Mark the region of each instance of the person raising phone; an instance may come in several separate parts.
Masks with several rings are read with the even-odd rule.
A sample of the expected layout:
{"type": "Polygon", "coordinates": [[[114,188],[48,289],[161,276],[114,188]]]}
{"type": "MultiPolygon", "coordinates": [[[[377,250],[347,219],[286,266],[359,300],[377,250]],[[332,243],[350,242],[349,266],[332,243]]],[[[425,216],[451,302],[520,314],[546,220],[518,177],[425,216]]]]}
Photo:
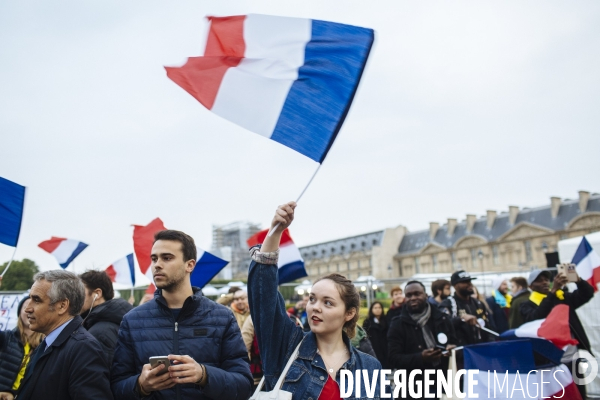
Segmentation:
{"type": "MultiPolygon", "coordinates": [[[[340,399],[340,369],[350,370],[353,375],[355,370],[367,370],[369,378],[373,376],[372,372],[377,369],[381,369],[381,364],[376,359],[357,350],[351,346],[350,340],[354,335],[359,315],[360,297],[351,281],[339,274],[332,274],[321,277],[314,282],[306,308],[310,331],[306,332],[291,321],[286,313],[284,299],[278,291],[278,271],[277,266],[280,239],[284,230],[290,225],[294,218],[295,202],[290,202],[278,207],[271,223],[272,236],[267,236],[261,247],[257,246],[250,249],[252,260],[249,271],[248,288],[251,312],[259,345],[267,390],[272,390],[289,358],[301,341],[298,356],[285,376],[282,389],[293,394],[293,400],[308,399],[340,399]]],[[[375,391],[377,397],[380,392],[379,379],[377,379],[375,391]]],[[[364,381],[362,381],[361,394],[366,395],[364,381]]],[[[392,393],[387,387],[386,393],[392,393]]]]}

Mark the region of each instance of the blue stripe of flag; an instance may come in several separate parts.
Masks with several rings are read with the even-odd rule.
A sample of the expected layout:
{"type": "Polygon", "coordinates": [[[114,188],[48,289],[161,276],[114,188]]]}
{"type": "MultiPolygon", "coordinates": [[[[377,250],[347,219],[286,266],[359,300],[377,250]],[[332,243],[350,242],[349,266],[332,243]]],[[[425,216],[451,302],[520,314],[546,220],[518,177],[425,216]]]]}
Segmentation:
{"type": "Polygon", "coordinates": [[[526,374],[530,371],[535,369],[532,344],[529,340],[510,340],[512,341],[487,343],[464,347],[464,361],[465,369],[474,369],[494,371],[498,373],[506,373],[504,372],[526,374]]]}
{"type": "Polygon", "coordinates": [[[281,284],[291,282],[297,279],[307,276],[304,263],[304,262],[300,260],[281,266],[278,270],[278,284],[281,285],[281,284]]]}
{"type": "Polygon", "coordinates": [[[592,252],[592,247],[584,236],[581,241],[574,256],[573,255],[572,263],[578,265],[588,254],[592,252]]]}
{"type": "Polygon", "coordinates": [[[67,260],[67,261],[59,265],[64,269],[66,269],[71,262],[89,245],[80,241],[79,243],[71,255],[67,260]]]}
{"type": "Polygon", "coordinates": [[[311,41],[307,44],[305,52],[305,63],[299,70],[297,80],[293,83],[273,133],[271,139],[291,148],[316,161],[321,163],[332,145],[345,119],[360,81],[374,38],[374,31],[370,29],[318,20],[313,20],[311,41]]]}
{"type": "Polygon", "coordinates": [[[197,262],[195,267],[190,277],[192,286],[202,288],[216,276],[229,262],[205,251],[197,262]]]}
{"type": "Polygon", "coordinates": [[[135,286],[135,267],[134,262],[133,253],[130,254],[126,256],[128,264],[130,270],[132,286],[135,286]]]}
{"type": "Polygon", "coordinates": [[[25,191],[25,187],[6,179],[0,177],[0,242],[12,247],[16,247],[18,242],[21,227],[24,205],[25,191]]]}

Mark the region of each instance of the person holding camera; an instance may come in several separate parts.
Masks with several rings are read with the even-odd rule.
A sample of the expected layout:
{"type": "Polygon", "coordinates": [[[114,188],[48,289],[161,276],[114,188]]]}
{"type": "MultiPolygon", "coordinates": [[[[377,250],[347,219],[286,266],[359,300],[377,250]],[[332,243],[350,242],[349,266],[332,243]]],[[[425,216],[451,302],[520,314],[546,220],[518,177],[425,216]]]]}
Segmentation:
{"type": "MultiPolygon", "coordinates": [[[[536,269],[531,272],[528,279],[528,283],[532,291],[529,299],[521,304],[520,311],[526,322],[546,318],[556,305],[565,304],[569,306],[569,324],[572,337],[580,343],[576,346],[569,346],[565,352],[561,361],[571,369],[573,358],[578,349],[585,349],[592,354],[590,343],[582,324],[577,315],[576,309],[580,307],[592,299],[594,295],[594,288],[586,281],[580,278],[574,270],[574,264],[561,264],[558,271],[571,269],[572,280],[578,288],[570,293],[566,286],[569,281],[568,275],[561,271],[554,277],[552,287],[550,285],[552,275],[550,271],[536,269]]],[[[585,386],[577,385],[582,397],[586,398],[585,386]]]]}

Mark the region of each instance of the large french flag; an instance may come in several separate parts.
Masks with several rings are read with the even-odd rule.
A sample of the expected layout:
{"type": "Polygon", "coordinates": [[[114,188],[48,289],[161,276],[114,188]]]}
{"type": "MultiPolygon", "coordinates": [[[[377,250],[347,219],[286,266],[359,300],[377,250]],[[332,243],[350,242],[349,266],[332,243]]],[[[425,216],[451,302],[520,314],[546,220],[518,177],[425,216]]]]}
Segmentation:
{"type": "Polygon", "coordinates": [[[134,258],[133,253],[118,260],[105,269],[105,271],[110,278],[112,282],[122,284],[133,288],[135,285],[135,271],[134,258]]]}
{"type": "Polygon", "coordinates": [[[56,237],[51,237],[51,239],[39,243],[38,246],[55,257],[62,268],[66,269],[71,262],[89,245],[78,240],[56,237]]]}
{"type": "Polygon", "coordinates": [[[600,256],[593,249],[588,241],[584,236],[573,258],[572,263],[576,265],[577,274],[583,279],[589,282],[593,287],[595,291],[599,291],[598,286],[600,283],[600,256]]]}
{"type": "Polygon", "coordinates": [[[577,345],[578,341],[572,338],[569,325],[569,306],[564,304],[560,304],[555,306],[545,319],[536,320],[526,323],[515,329],[508,330],[499,336],[503,339],[528,338],[538,338],[548,340],[561,349],[570,344],[577,345]]]}
{"type": "MultiPolygon", "coordinates": [[[[294,243],[291,237],[288,229],[283,231],[280,243],[280,250],[278,264],[278,282],[280,285],[307,276],[304,263],[298,248],[294,243]]],[[[251,247],[263,243],[269,231],[268,229],[257,233],[247,240],[247,244],[251,247]]]]}
{"type": "Polygon", "coordinates": [[[186,64],[178,68],[166,67],[167,76],[214,113],[249,130],[278,142],[320,163],[323,161],[345,119],[356,91],[374,39],[374,31],[370,29],[319,20],[252,14],[243,16],[209,17],[210,25],[204,56],[189,58],[186,64]]]}
{"type": "MultiPolygon", "coordinates": [[[[468,370],[480,370],[473,378],[477,380],[477,384],[473,386],[473,394],[482,399],[556,399],[581,400],[581,397],[570,372],[566,366],[561,364],[547,368],[540,369],[535,365],[531,343],[526,340],[514,340],[516,341],[498,342],[464,347],[464,368],[468,370]]],[[[465,387],[468,387],[469,380],[467,376],[465,387]]]]}

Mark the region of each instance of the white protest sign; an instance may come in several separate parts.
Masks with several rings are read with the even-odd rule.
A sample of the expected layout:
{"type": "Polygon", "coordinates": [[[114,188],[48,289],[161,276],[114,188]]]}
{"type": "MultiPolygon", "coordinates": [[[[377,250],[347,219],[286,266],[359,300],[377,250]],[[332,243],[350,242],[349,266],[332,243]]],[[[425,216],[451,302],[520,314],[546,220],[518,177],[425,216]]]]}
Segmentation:
{"type": "Polygon", "coordinates": [[[17,321],[18,317],[17,313],[18,305],[20,301],[28,293],[14,294],[3,294],[0,291],[0,331],[10,330],[14,329],[17,325],[17,321]]]}

